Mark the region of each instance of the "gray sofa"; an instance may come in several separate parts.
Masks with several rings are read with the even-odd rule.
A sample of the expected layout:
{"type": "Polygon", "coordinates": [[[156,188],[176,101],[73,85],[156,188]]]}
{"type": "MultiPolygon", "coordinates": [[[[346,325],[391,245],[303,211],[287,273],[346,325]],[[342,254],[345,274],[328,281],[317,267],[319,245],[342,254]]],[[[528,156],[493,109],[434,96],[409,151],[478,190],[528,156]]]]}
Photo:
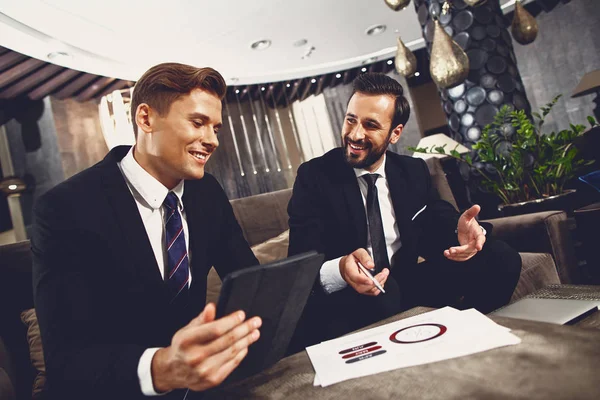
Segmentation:
{"type": "MultiPolygon", "coordinates": [[[[0,247],[0,400],[31,399],[32,383],[36,372],[31,363],[26,329],[21,320],[20,313],[33,307],[31,280],[31,257],[28,241],[0,247]]],[[[522,274],[513,296],[515,300],[549,284],[570,283],[575,264],[564,212],[554,211],[516,217],[504,218],[487,221],[494,225],[494,234],[511,244],[520,252],[523,260],[522,274]]],[[[288,225],[287,204],[291,195],[291,189],[287,189],[230,201],[246,238],[262,263],[285,257],[287,250],[287,235],[288,225]]],[[[443,198],[456,205],[438,161],[429,161],[429,166],[434,183],[443,198]]],[[[209,276],[207,300],[215,301],[220,289],[220,280],[214,269],[209,276]]]]}

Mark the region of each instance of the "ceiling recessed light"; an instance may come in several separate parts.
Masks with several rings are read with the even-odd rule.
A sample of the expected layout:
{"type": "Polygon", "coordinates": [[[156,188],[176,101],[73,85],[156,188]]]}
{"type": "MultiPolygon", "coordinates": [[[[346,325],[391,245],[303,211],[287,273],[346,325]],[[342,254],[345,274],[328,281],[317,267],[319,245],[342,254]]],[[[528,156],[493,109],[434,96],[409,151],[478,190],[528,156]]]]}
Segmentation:
{"type": "Polygon", "coordinates": [[[237,94],[239,94],[240,90],[238,89],[236,89],[235,92],[237,94]]]}
{"type": "Polygon", "coordinates": [[[261,91],[265,91],[265,87],[261,87],[261,91]]]}
{"type": "Polygon", "coordinates": [[[10,184],[12,185],[8,185],[8,189],[12,191],[16,190],[17,189],[17,185],[15,184],[10,184]]]}
{"type": "Polygon", "coordinates": [[[264,50],[270,47],[271,45],[271,40],[265,39],[254,42],[254,43],[251,44],[251,48],[254,50],[264,50]]]}
{"type": "Polygon", "coordinates": [[[316,79],[314,77],[312,80],[311,78],[311,83],[314,83],[312,84],[316,83],[316,79]]]}
{"type": "Polygon", "coordinates": [[[338,79],[340,79],[342,75],[339,73],[338,73],[334,76],[338,79]]]}
{"type": "Polygon", "coordinates": [[[418,72],[415,72],[414,76],[416,77],[420,76],[420,72],[416,71],[418,72]]]}
{"type": "Polygon", "coordinates": [[[70,54],[66,52],[62,51],[57,51],[55,52],[51,52],[47,54],[47,56],[50,61],[57,62],[64,62],[69,60],[73,58],[74,57],[70,54]]]}
{"type": "Polygon", "coordinates": [[[300,39],[296,41],[293,44],[294,47],[301,47],[307,44],[308,43],[307,39],[300,39]]]}
{"type": "Polygon", "coordinates": [[[392,65],[393,63],[393,61],[392,60],[388,60],[387,63],[387,65],[392,65]]]}
{"type": "Polygon", "coordinates": [[[365,68],[364,66],[361,70],[362,72],[366,72],[367,70],[366,66],[365,68]]]}
{"type": "Polygon", "coordinates": [[[378,25],[374,25],[366,29],[365,33],[369,36],[375,36],[383,33],[386,29],[386,25],[380,24],[378,25]]]}
{"type": "Polygon", "coordinates": [[[286,86],[287,87],[289,88],[291,86],[290,83],[287,83],[286,86]]]}

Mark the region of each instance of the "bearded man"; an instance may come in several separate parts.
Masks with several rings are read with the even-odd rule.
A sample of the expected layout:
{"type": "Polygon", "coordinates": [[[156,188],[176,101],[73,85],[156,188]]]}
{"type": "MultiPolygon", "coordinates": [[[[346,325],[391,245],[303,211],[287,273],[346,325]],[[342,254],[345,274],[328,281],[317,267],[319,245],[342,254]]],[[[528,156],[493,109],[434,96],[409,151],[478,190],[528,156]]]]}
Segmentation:
{"type": "Polygon", "coordinates": [[[344,334],[417,305],[438,307],[449,305],[461,308],[475,307],[485,314],[509,302],[520,275],[521,259],[518,253],[503,242],[494,240],[476,220],[480,207],[476,204],[461,215],[448,203],[442,200],[433,186],[426,163],[422,160],[387,151],[389,145],[398,141],[409,118],[410,108],[399,82],[383,74],[365,73],[356,78],[341,133],[343,146],[302,164],[299,168],[288,208],[290,231],[289,256],[313,249],[325,254],[325,260],[291,346],[290,351],[344,334]],[[385,292],[381,292],[359,267],[359,263],[370,270],[385,292]],[[427,261],[418,263],[419,255],[427,261]]]}

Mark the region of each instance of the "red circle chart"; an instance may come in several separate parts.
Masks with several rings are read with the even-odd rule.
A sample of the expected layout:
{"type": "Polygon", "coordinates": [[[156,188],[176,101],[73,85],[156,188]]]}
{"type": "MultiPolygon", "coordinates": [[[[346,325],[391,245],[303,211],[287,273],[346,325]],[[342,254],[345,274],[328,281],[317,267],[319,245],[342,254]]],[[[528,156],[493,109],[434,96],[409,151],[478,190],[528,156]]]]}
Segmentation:
{"type": "Polygon", "coordinates": [[[442,336],[447,330],[446,326],[434,323],[425,323],[423,324],[413,325],[399,330],[395,332],[389,337],[390,341],[400,344],[404,344],[419,343],[431,340],[442,336]]]}

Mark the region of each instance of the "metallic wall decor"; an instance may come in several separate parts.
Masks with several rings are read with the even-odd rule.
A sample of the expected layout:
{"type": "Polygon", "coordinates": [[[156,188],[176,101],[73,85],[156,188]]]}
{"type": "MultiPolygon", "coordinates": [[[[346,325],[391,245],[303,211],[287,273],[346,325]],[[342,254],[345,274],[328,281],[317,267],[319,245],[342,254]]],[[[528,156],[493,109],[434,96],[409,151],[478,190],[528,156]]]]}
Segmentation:
{"type": "Polygon", "coordinates": [[[410,77],[416,72],[417,68],[417,61],[415,55],[404,44],[400,37],[398,37],[397,40],[398,45],[394,63],[396,71],[400,74],[406,77],[410,77]]]}
{"type": "MultiPolygon", "coordinates": [[[[443,0],[413,0],[433,64],[433,34],[436,24],[433,19],[438,18],[440,27],[464,50],[469,60],[469,70],[465,80],[456,86],[439,89],[443,109],[446,114],[453,139],[469,148],[480,139],[483,128],[492,121],[499,109],[504,105],[530,112],[530,107],[516,63],[512,39],[506,27],[505,19],[500,7],[499,0],[488,0],[479,4],[475,7],[471,7],[463,0],[452,0],[452,6],[446,14],[441,13],[443,0]]],[[[461,172],[466,180],[477,172],[465,165],[461,167],[461,172]]],[[[510,145],[510,135],[499,133],[506,145],[510,145]]],[[[474,161],[478,162],[473,152],[474,161]]],[[[505,147],[499,146],[499,151],[505,147]]]]}
{"type": "Polygon", "coordinates": [[[273,101],[274,107],[274,112],[277,125],[280,134],[280,138],[286,158],[287,162],[287,168],[292,170],[292,164],[286,141],[282,124],[281,119],[278,108],[276,105],[276,100],[274,94],[274,90],[270,90],[271,97],[273,101]]]}
{"type": "Polygon", "coordinates": [[[406,7],[410,4],[410,0],[384,0],[387,5],[393,10],[395,11],[399,11],[406,7]]]}
{"type": "Polygon", "coordinates": [[[261,107],[260,107],[263,114],[265,123],[270,140],[273,157],[275,158],[277,171],[281,173],[281,166],[279,160],[272,130],[271,124],[266,107],[262,93],[262,89],[258,91],[260,102],[261,107]]]}
{"type": "Polygon", "coordinates": [[[283,96],[285,100],[285,105],[287,109],[289,119],[292,129],[296,147],[300,153],[301,163],[307,160],[301,146],[297,129],[296,122],[295,118],[292,111],[291,103],[288,96],[287,92],[283,88],[283,96]]]}
{"type": "Polygon", "coordinates": [[[261,136],[261,130],[259,125],[258,120],[257,114],[254,105],[254,101],[249,93],[248,100],[251,110],[252,118],[254,123],[256,136],[258,140],[257,140],[265,168],[265,172],[271,172],[268,164],[265,150],[261,136]]]}
{"type": "Polygon", "coordinates": [[[245,121],[244,114],[237,91],[236,92],[236,100],[240,116],[240,120],[242,125],[242,128],[246,142],[247,149],[248,153],[251,163],[253,174],[255,175],[258,173],[252,152],[248,131],[245,121]]]}
{"type": "Polygon", "coordinates": [[[434,20],[434,39],[431,47],[430,60],[430,72],[433,80],[439,88],[446,88],[455,86],[461,83],[467,78],[469,71],[469,59],[466,54],[457,43],[453,41],[446,31],[442,28],[438,20],[434,20]]]}
{"type": "Polygon", "coordinates": [[[538,33],[538,25],[536,20],[523,6],[519,0],[515,1],[514,17],[511,26],[511,32],[513,37],[519,44],[526,45],[533,42],[536,38],[538,33]]]}
{"type": "Polygon", "coordinates": [[[245,176],[245,173],[242,164],[236,135],[230,110],[229,111],[228,101],[224,101],[228,121],[230,130],[231,133],[237,160],[240,171],[241,177],[245,176]]]}

